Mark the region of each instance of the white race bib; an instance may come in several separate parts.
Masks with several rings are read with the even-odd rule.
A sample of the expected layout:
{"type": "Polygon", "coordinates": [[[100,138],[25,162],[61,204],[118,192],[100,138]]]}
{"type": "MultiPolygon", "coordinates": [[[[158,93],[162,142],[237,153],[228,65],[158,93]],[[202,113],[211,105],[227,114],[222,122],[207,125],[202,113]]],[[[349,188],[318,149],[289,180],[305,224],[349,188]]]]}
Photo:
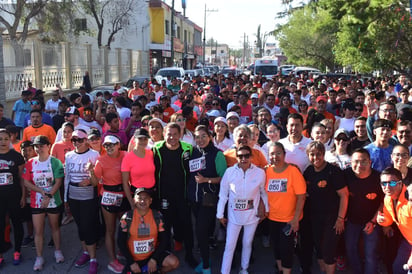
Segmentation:
{"type": "Polygon", "coordinates": [[[287,179],[271,179],[268,181],[268,185],[267,190],[269,192],[287,192],[287,179]]]}
{"type": "Polygon", "coordinates": [[[253,209],[253,200],[243,199],[236,199],[234,205],[234,210],[237,211],[244,211],[253,209]]]}
{"type": "Polygon", "coordinates": [[[150,240],[134,241],[133,240],[134,252],[136,254],[145,254],[154,251],[154,240],[152,239],[148,239],[150,240]]]}
{"type": "Polygon", "coordinates": [[[7,172],[5,173],[0,173],[0,186],[8,185],[12,185],[13,183],[13,175],[11,173],[7,173],[7,172]]]}
{"type": "Polygon", "coordinates": [[[35,183],[35,185],[41,188],[47,188],[52,186],[52,178],[48,177],[37,177],[39,178],[34,179],[35,183]]]}
{"type": "Polygon", "coordinates": [[[206,161],[204,156],[201,157],[196,159],[194,159],[189,161],[190,172],[195,172],[200,170],[205,169],[206,165],[206,161]]]}
{"type": "Polygon", "coordinates": [[[102,197],[101,204],[107,206],[120,206],[122,203],[123,198],[123,194],[121,193],[116,193],[105,191],[104,190],[102,197]]]}

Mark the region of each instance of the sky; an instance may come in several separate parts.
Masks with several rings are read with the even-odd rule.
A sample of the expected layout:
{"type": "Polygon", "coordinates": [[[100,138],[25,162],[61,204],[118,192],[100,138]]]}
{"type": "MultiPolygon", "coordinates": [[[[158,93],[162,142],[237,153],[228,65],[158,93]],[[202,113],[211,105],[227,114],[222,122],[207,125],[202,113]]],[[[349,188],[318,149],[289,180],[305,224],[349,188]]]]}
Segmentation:
{"type": "MultiPolygon", "coordinates": [[[[278,12],[283,11],[286,7],[281,5],[281,0],[190,0],[186,0],[186,16],[203,29],[204,27],[204,20],[205,2],[207,10],[218,10],[215,12],[207,12],[206,23],[206,41],[213,37],[220,44],[227,44],[232,48],[243,48],[243,38],[245,32],[250,44],[256,41],[256,35],[259,23],[261,26],[261,34],[271,31],[275,29],[276,24],[284,22],[276,18],[278,12]]],[[[175,10],[183,13],[182,4],[182,0],[175,0],[175,10]]],[[[275,42],[275,37],[269,37],[266,42],[275,42]]],[[[171,5],[172,0],[165,0],[167,4],[171,5]]]]}

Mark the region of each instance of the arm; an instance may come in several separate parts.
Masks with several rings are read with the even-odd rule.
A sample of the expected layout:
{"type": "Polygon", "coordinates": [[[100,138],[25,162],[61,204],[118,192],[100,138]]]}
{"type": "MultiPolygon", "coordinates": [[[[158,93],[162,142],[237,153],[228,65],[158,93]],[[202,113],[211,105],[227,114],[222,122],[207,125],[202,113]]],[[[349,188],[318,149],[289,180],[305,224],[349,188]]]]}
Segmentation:
{"type": "Polygon", "coordinates": [[[11,119],[14,123],[15,114],[15,110],[13,110],[11,115],[11,119]]]}
{"type": "Polygon", "coordinates": [[[306,198],[306,194],[298,194],[300,195],[296,195],[297,199],[295,212],[294,217],[289,223],[293,232],[297,232],[299,229],[299,219],[302,214],[306,198]]]}
{"type": "Polygon", "coordinates": [[[158,233],[158,245],[155,250],[151,257],[158,262],[160,262],[161,256],[168,248],[170,240],[168,234],[168,232],[164,231],[158,233]]]}
{"type": "Polygon", "coordinates": [[[341,234],[343,232],[344,228],[344,223],[346,215],[348,203],[348,199],[349,193],[348,194],[348,189],[345,185],[345,187],[338,190],[337,189],[337,193],[340,199],[337,219],[335,225],[335,229],[337,234],[341,234]]]}
{"type": "Polygon", "coordinates": [[[217,207],[217,212],[216,216],[222,224],[226,223],[228,221],[224,218],[224,214],[225,206],[228,200],[229,192],[229,173],[225,173],[225,174],[222,179],[220,184],[219,199],[217,207]]]}
{"type": "Polygon", "coordinates": [[[133,198],[131,193],[129,181],[130,177],[130,172],[127,172],[123,171],[122,174],[122,179],[123,189],[125,193],[125,195],[129,202],[132,209],[135,207],[133,198]]]}

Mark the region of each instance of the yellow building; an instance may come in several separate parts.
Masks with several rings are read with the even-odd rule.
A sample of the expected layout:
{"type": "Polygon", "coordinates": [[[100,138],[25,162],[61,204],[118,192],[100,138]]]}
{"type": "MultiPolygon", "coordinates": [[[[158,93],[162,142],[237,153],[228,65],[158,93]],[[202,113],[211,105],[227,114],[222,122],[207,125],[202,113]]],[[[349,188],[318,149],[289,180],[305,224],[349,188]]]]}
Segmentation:
{"type": "Polygon", "coordinates": [[[164,2],[159,0],[150,0],[149,4],[150,26],[150,64],[151,73],[155,73],[159,68],[173,66],[177,66],[189,69],[194,67],[199,56],[202,56],[202,29],[179,12],[174,11],[172,20],[172,8],[164,2]]]}

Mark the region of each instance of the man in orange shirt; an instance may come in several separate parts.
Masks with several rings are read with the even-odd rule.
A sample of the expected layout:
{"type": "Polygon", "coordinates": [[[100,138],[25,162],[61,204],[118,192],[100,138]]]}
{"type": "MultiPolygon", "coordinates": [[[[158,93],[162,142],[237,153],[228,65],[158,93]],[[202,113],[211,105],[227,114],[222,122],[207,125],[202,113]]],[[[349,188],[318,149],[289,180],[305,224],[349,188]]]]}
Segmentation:
{"type": "Polygon", "coordinates": [[[336,121],[335,116],[331,113],[327,111],[326,112],[327,97],[323,95],[316,97],[316,107],[315,109],[320,113],[327,119],[332,119],[334,123],[336,121]]]}
{"type": "Polygon", "coordinates": [[[139,95],[144,95],[144,91],[139,87],[139,82],[137,81],[133,81],[133,88],[128,91],[128,96],[131,100],[135,101],[139,95]]]}
{"type": "MultiPolygon", "coordinates": [[[[241,125],[236,127],[233,134],[235,145],[236,147],[243,146],[249,146],[249,142],[252,134],[250,129],[245,125],[241,125]]],[[[264,155],[257,149],[251,148],[252,150],[251,162],[258,167],[263,168],[268,164],[266,159],[264,155]]],[[[229,168],[237,163],[236,152],[236,148],[225,150],[224,155],[226,159],[227,165],[229,168]]]]}
{"type": "Polygon", "coordinates": [[[33,141],[36,136],[41,135],[47,136],[51,143],[52,144],[53,144],[56,137],[56,134],[54,130],[51,126],[42,123],[42,111],[38,109],[33,109],[30,113],[30,117],[31,125],[25,128],[23,132],[23,136],[22,141],[33,141]]]}
{"type": "Polygon", "coordinates": [[[400,171],[394,168],[387,168],[382,171],[380,178],[382,189],[385,195],[384,202],[383,213],[378,212],[377,219],[377,223],[385,227],[389,226],[394,222],[396,223],[403,237],[399,246],[396,258],[392,266],[393,273],[405,273],[408,271],[404,269],[404,265],[407,264],[407,269],[412,269],[412,218],[411,214],[412,208],[412,185],[405,186],[402,181],[402,175],[400,171]]]}

